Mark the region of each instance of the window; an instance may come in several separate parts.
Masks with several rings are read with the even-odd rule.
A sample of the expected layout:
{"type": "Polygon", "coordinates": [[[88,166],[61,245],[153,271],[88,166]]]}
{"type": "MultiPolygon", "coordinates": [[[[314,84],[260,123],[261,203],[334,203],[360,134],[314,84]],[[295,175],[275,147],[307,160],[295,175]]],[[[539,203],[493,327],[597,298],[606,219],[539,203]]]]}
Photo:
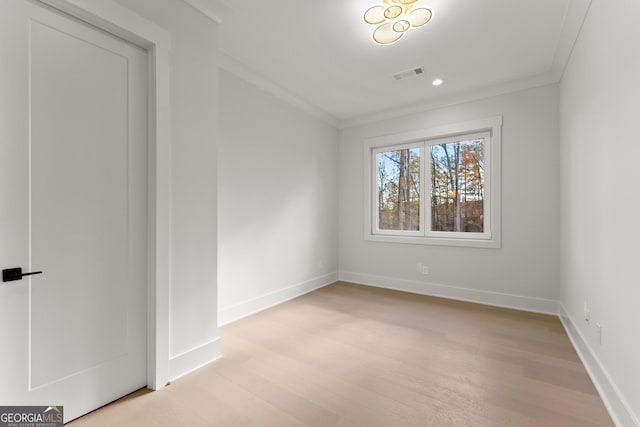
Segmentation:
{"type": "Polygon", "coordinates": [[[421,168],[422,148],[418,146],[385,148],[374,150],[376,163],[377,229],[385,233],[402,235],[408,232],[418,232],[422,229],[421,225],[420,204],[422,191],[421,168]]]}
{"type": "Polygon", "coordinates": [[[500,139],[501,117],[499,117],[414,132],[365,140],[365,183],[368,183],[365,211],[365,239],[378,241],[477,247],[500,247],[499,219],[500,215],[500,139]]]}

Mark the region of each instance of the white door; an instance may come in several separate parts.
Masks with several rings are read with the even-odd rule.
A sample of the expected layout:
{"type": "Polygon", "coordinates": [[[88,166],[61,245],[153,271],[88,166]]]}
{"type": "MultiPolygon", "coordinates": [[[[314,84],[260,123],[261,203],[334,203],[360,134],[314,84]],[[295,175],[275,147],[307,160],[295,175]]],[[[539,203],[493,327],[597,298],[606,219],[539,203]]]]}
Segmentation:
{"type": "Polygon", "coordinates": [[[43,271],[16,281],[0,282],[0,405],[63,405],[66,422],[146,385],[147,353],[147,167],[147,109],[147,52],[45,6],[29,0],[0,0],[0,269],[21,267],[24,272],[43,271]]]}

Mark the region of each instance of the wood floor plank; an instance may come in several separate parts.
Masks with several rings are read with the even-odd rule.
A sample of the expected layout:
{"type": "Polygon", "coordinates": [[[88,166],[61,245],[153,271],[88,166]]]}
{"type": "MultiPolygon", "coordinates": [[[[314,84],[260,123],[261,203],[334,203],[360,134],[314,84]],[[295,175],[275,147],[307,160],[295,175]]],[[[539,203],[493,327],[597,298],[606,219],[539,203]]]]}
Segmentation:
{"type": "Polygon", "coordinates": [[[85,425],[227,426],[444,427],[474,426],[503,427],[550,427],[555,426],[608,427],[614,425],[557,317],[424,296],[339,282],[221,328],[224,359],[199,370],[158,392],[137,394],[94,412],[72,423],[73,427],[85,425]]]}

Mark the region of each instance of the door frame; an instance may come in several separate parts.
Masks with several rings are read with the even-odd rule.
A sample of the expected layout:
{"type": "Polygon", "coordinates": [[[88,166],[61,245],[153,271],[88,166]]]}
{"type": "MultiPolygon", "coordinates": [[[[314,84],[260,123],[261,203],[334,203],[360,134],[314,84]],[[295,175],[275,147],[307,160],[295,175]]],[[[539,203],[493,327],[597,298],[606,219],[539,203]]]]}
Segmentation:
{"type": "Polygon", "coordinates": [[[43,3],[139,46],[146,50],[149,58],[148,79],[148,184],[147,192],[148,232],[148,259],[147,386],[155,391],[163,387],[169,382],[169,305],[171,252],[170,247],[171,169],[171,137],[170,82],[169,78],[171,33],[112,0],[37,0],[43,3]]]}

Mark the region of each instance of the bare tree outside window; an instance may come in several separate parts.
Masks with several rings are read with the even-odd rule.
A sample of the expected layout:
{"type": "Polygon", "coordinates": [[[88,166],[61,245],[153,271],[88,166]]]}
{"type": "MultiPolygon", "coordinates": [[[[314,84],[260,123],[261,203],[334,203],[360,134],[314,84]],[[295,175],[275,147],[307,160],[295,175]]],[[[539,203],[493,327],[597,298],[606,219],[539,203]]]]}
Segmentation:
{"type": "Polygon", "coordinates": [[[484,158],[484,139],[470,140],[439,144],[430,146],[431,180],[431,231],[460,232],[469,232],[482,233],[484,229],[484,201],[485,197],[484,178],[485,171],[484,158]]]}
{"type": "Polygon", "coordinates": [[[416,231],[420,229],[420,148],[407,148],[398,150],[381,152],[377,154],[377,188],[379,229],[384,230],[403,230],[416,231]]]}

